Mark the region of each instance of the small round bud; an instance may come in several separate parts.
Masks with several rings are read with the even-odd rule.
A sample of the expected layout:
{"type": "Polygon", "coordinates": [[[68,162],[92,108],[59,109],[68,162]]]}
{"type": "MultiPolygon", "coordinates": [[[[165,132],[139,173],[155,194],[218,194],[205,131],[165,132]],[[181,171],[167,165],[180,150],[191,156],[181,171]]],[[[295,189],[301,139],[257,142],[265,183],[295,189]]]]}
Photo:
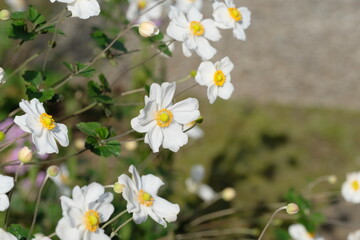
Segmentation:
{"type": "Polygon", "coordinates": [[[27,163],[31,161],[33,154],[32,155],[32,150],[30,149],[26,146],[24,147],[19,151],[18,155],[18,159],[23,163],[27,163]]]}
{"type": "Polygon", "coordinates": [[[6,135],[4,132],[0,131],[0,141],[3,141],[5,139],[6,135]]]}
{"type": "Polygon", "coordinates": [[[113,189],[115,193],[119,193],[119,194],[123,192],[123,190],[125,187],[125,185],[121,184],[118,182],[117,181],[114,185],[113,189]]]}
{"type": "Polygon", "coordinates": [[[228,201],[230,201],[234,199],[236,195],[236,192],[234,188],[228,187],[229,188],[225,188],[221,193],[221,198],[222,196],[223,200],[228,201]]]}
{"type": "Polygon", "coordinates": [[[124,148],[129,151],[133,151],[137,148],[138,144],[136,141],[129,141],[131,142],[127,142],[123,144],[124,148]]]}
{"type": "Polygon", "coordinates": [[[336,184],[337,180],[337,176],[333,175],[332,175],[328,177],[328,182],[331,184],[336,184]]]}
{"type": "Polygon", "coordinates": [[[203,122],[203,118],[201,115],[199,118],[195,120],[197,124],[201,124],[203,122]]]}
{"type": "Polygon", "coordinates": [[[80,150],[84,148],[85,146],[85,140],[82,138],[77,138],[76,140],[75,138],[74,145],[75,147],[80,150]]]}
{"type": "Polygon", "coordinates": [[[54,165],[50,166],[47,170],[47,174],[51,177],[56,177],[59,173],[60,170],[58,166],[54,165]]]}
{"type": "Polygon", "coordinates": [[[192,70],[190,73],[190,76],[194,78],[197,74],[197,71],[196,70],[192,70]]]}
{"type": "Polygon", "coordinates": [[[286,208],[286,212],[290,215],[293,215],[298,213],[299,209],[298,205],[294,203],[289,203],[286,208]]]}
{"type": "Polygon", "coordinates": [[[11,14],[8,10],[4,9],[0,11],[0,20],[6,21],[10,19],[11,15],[11,14]]]}
{"type": "Polygon", "coordinates": [[[159,34],[160,31],[158,27],[152,22],[148,21],[149,22],[143,22],[139,24],[139,29],[138,27],[139,33],[142,37],[151,37],[159,34]]]}

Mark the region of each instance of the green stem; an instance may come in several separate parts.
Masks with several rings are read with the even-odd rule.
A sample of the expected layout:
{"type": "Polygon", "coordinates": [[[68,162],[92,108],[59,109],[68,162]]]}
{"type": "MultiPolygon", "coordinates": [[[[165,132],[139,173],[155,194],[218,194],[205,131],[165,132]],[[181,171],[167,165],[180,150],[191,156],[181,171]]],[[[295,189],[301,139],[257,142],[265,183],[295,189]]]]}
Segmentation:
{"type": "Polygon", "coordinates": [[[93,102],[93,103],[81,109],[70,115],[60,119],[59,122],[66,120],[69,118],[73,117],[89,110],[94,107],[98,104],[97,102],[93,102]]]}
{"type": "Polygon", "coordinates": [[[127,131],[126,132],[110,138],[106,139],[106,141],[110,141],[115,139],[120,138],[129,134],[133,132],[136,132],[132,129],[127,131]]]}
{"type": "Polygon", "coordinates": [[[25,66],[30,62],[36,58],[41,55],[44,50],[41,51],[36,53],[24,61],[23,64],[22,64],[17,68],[8,76],[6,80],[8,81],[9,80],[15,75],[25,66]]]}
{"type": "Polygon", "coordinates": [[[126,210],[125,210],[121,212],[114,217],[101,227],[101,228],[105,229],[104,228],[109,225],[123,215],[128,211],[126,210]]]}
{"type": "Polygon", "coordinates": [[[277,213],[279,213],[281,211],[286,209],[287,207],[288,206],[285,206],[278,208],[272,215],[271,217],[262,231],[258,239],[258,240],[262,240],[261,239],[265,233],[267,229],[272,222],[277,213]]]}
{"type": "Polygon", "coordinates": [[[133,217],[132,217],[129,219],[118,227],[118,228],[111,233],[110,238],[113,238],[119,230],[123,227],[128,223],[133,220],[133,217]]]}
{"type": "Polygon", "coordinates": [[[49,177],[49,175],[46,175],[45,179],[43,181],[41,186],[37,197],[35,209],[33,218],[30,230],[28,235],[27,240],[30,240],[31,237],[33,232],[36,221],[37,216],[39,208],[39,204],[41,199],[41,194],[47,181],[49,177]]]}

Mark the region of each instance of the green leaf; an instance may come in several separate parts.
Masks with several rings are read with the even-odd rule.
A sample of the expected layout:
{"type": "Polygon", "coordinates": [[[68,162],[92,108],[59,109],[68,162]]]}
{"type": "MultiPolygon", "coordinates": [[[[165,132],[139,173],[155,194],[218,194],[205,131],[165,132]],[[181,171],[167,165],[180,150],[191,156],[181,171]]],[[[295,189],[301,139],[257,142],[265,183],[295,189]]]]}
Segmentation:
{"type": "Polygon", "coordinates": [[[121,148],[120,149],[120,144],[118,141],[114,140],[108,141],[104,140],[100,140],[100,141],[94,137],[90,136],[88,136],[85,143],[85,147],[89,149],[94,153],[97,155],[104,157],[109,157],[113,155],[114,156],[119,157],[121,148]]]}
{"type": "Polygon", "coordinates": [[[48,33],[46,32],[53,33],[55,32],[56,34],[63,35],[65,36],[66,34],[62,31],[58,29],[55,28],[55,25],[51,25],[46,27],[41,28],[41,30],[39,30],[43,33],[48,33]]]}
{"type": "Polygon", "coordinates": [[[104,90],[102,89],[104,88],[102,84],[102,86],[99,86],[96,82],[92,81],[89,81],[88,84],[88,93],[89,97],[90,97],[94,99],[99,102],[106,104],[112,104],[113,102],[112,98],[103,94],[104,90]]]}
{"type": "Polygon", "coordinates": [[[40,85],[43,79],[42,72],[38,71],[35,71],[27,70],[22,76],[25,81],[29,83],[33,86],[37,88],[39,88],[40,85]]]}
{"type": "Polygon", "coordinates": [[[172,55],[172,53],[166,43],[162,42],[158,45],[158,46],[157,48],[163,53],[168,56],[171,57],[172,55]]]}
{"type": "MultiPolygon", "coordinates": [[[[94,29],[94,30],[91,34],[92,39],[93,39],[98,47],[102,49],[105,49],[112,41],[105,33],[98,29],[94,29]]],[[[119,39],[113,44],[111,48],[124,52],[127,52],[127,50],[122,41],[122,40],[119,39]]]]}
{"type": "Polygon", "coordinates": [[[287,231],[283,229],[278,228],[276,229],[275,230],[275,234],[277,239],[280,240],[290,240],[291,238],[291,237],[288,232],[289,231],[287,231]]]}
{"type": "Polygon", "coordinates": [[[47,22],[45,18],[36,8],[31,5],[29,5],[28,12],[28,20],[34,24],[36,26],[41,25],[47,22]]]}
{"type": "Polygon", "coordinates": [[[21,21],[23,20],[15,20],[17,21],[13,21],[13,22],[10,26],[8,34],[8,37],[14,39],[19,39],[25,41],[27,41],[35,39],[36,35],[35,33],[27,31],[27,26],[21,21]]]}
{"type": "Polygon", "coordinates": [[[82,123],[78,123],[76,126],[80,131],[90,136],[97,136],[97,131],[95,131],[103,126],[99,123],[97,122],[80,122],[82,123]]]}
{"type": "Polygon", "coordinates": [[[54,89],[50,88],[50,89],[43,90],[39,90],[33,86],[31,85],[29,85],[26,90],[26,93],[29,99],[37,98],[40,102],[44,102],[52,99],[55,93],[54,89]]]}
{"type": "Polygon", "coordinates": [[[68,68],[70,71],[71,72],[73,72],[73,68],[72,64],[69,63],[64,61],[63,63],[67,69],[68,68]]]}
{"type": "Polygon", "coordinates": [[[101,86],[104,92],[111,92],[111,89],[109,84],[104,74],[101,73],[98,77],[101,84],[101,86]]]}
{"type": "MultiPolygon", "coordinates": [[[[16,224],[11,224],[8,229],[8,232],[12,234],[19,240],[26,240],[28,236],[29,232],[30,231],[26,229],[21,226],[22,225],[16,224]]],[[[33,237],[34,236],[31,236],[31,240],[33,237]]]]}
{"type": "Polygon", "coordinates": [[[76,72],[79,72],[75,75],[77,76],[90,77],[92,77],[96,71],[94,68],[82,63],[76,63],[76,72]]]}
{"type": "Polygon", "coordinates": [[[11,15],[11,20],[24,20],[26,19],[26,15],[25,12],[13,12],[11,15]]]}

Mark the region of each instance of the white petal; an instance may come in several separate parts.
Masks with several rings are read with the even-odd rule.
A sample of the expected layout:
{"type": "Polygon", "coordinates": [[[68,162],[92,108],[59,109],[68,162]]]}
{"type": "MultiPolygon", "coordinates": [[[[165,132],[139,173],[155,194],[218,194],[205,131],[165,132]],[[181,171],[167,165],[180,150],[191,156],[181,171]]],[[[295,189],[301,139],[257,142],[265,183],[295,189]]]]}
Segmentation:
{"type": "Polygon", "coordinates": [[[136,168],[134,167],[136,166],[130,165],[128,171],[132,174],[132,178],[134,182],[137,189],[138,190],[139,190],[143,187],[142,186],[141,178],[136,168]]]}
{"type": "Polygon", "coordinates": [[[172,38],[176,40],[181,42],[184,41],[184,36],[186,33],[186,29],[176,24],[175,22],[171,21],[169,24],[169,25],[166,30],[167,35],[168,35],[172,38]]]}
{"type": "Polygon", "coordinates": [[[150,147],[154,153],[158,152],[160,147],[163,140],[163,134],[160,127],[156,125],[156,126],[149,130],[149,131],[145,136],[144,142],[149,144],[150,147]]]}
{"type": "Polygon", "coordinates": [[[217,29],[214,21],[210,19],[206,19],[201,22],[204,28],[205,28],[204,37],[212,41],[218,41],[222,38],[221,37],[219,30],[217,29]]]}
{"type": "Polygon", "coordinates": [[[177,215],[180,211],[180,208],[178,204],[174,204],[160,197],[156,197],[153,206],[152,204],[152,208],[155,214],[162,218],[163,218],[168,222],[172,222],[176,221],[177,217],[177,215]]]}
{"type": "Polygon", "coordinates": [[[28,127],[31,131],[31,133],[37,137],[40,137],[46,129],[44,128],[42,124],[39,120],[39,119],[32,116],[33,115],[28,114],[26,119],[26,123],[28,127]]]}
{"type": "Polygon", "coordinates": [[[3,176],[5,175],[0,174],[0,194],[3,194],[9,192],[14,186],[14,181],[13,177],[7,176],[3,176]]]}
{"type": "MultiPolygon", "coordinates": [[[[97,210],[100,214],[101,218],[101,221],[102,223],[108,221],[111,215],[113,214],[114,210],[114,206],[111,204],[101,204],[99,208],[97,208],[97,210]]],[[[108,192],[107,194],[109,194],[108,192]]],[[[112,197],[112,194],[111,195],[112,197]]]]}
{"type": "Polygon", "coordinates": [[[225,75],[227,75],[233,70],[234,66],[234,65],[229,58],[230,57],[225,57],[219,62],[218,63],[216,66],[218,70],[222,70],[225,75]]]}
{"type": "Polygon", "coordinates": [[[76,240],[80,240],[80,234],[78,229],[70,226],[69,222],[67,222],[65,218],[62,218],[58,223],[56,229],[56,235],[62,240],[70,240],[68,239],[76,240]]]}
{"type": "Polygon", "coordinates": [[[198,183],[199,183],[204,179],[205,171],[204,167],[202,165],[198,164],[196,165],[195,165],[191,168],[190,175],[192,180],[198,183]]]}
{"type": "Polygon", "coordinates": [[[160,108],[162,109],[164,108],[168,108],[170,104],[171,105],[174,95],[176,89],[176,85],[175,81],[174,83],[163,82],[161,86],[161,94],[162,92],[160,108]]]}
{"type": "Polygon", "coordinates": [[[246,29],[250,26],[251,22],[251,13],[248,8],[244,7],[241,7],[237,9],[240,11],[240,12],[243,18],[242,21],[242,25],[244,29],[246,29]]]}
{"type": "Polygon", "coordinates": [[[98,16],[100,12],[100,7],[97,1],[95,0],[76,0],[75,2],[68,4],[68,10],[72,12],[72,17],[78,17],[82,19],[87,19],[90,17],[94,16],[98,16]]]}
{"type": "Polygon", "coordinates": [[[226,100],[228,100],[231,96],[234,90],[234,86],[230,82],[226,82],[222,87],[218,87],[218,96],[223,99],[226,100]]]}
{"type": "Polygon", "coordinates": [[[216,197],[216,193],[210,186],[205,184],[201,184],[198,190],[198,195],[203,201],[208,202],[212,200],[216,197]]]}
{"type": "Polygon", "coordinates": [[[17,238],[11,234],[7,232],[6,232],[2,229],[0,227],[0,239],[3,240],[17,240],[17,238]]]}
{"type": "Polygon", "coordinates": [[[144,175],[141,177],[142,187],[143,190],[148,193],[153,197],[157,195],[158,190],[164,183],[160,178],[155,176],[151,174],[147,174],[149,175],[144,175]]]}
{"type": "Polygon", "coordinates": [[[191,6],[187,14],[187,17],[190,23],[192,21],[196,21],[200,22],[202,20],[203,16],[197,8],[193,6],[191,6]]]}
{"type": "Polygon", "coordinates": [[[245,31],[244,30],[241,24],[237,23],[236,23],[234,28],[233,31],[234,37],[240,40],[245,41],[246,39],[245,31]]]}
{"type": "Polygon", "coordinates": [[[90,233],[89,238],[89,240],[110,240],[110,237],[105,234],[103,229],[100,228],[95,232],[90,233]]]}
{"type": "Polygon", "coordinates": [[[151,83],[150,90],[149,101],[154,100],[155,100],[156,103],[160,105],[161,103],[161,88],[159,84],[155,83],[153,83],[152,85],[151,83]]]}
{"type": "Polygon", "coordinates": [[[25,100],[22,100],[19,104],[20,108],[26,113],[32,115],[34,117],[39,117],[41,113],[39,115],[39,113],[36,108],[37,107],[33,107],[39,102],[37,99],[33,99],[31,103],[25,100]]]}
{"type": "Polygon", "coordinates": [[[223,29],[229,29],[233,27],[234,25],[234,21],[231,17],[229,13],[228,8],[225,4],[220,2],[221,3],[214,3],[213,6],[214,9],[213,16],[215,20],[216,25],[220,28],[223,29]]]}
{"type": "Polygon", "coordinates": [[[208,60],[210,59],[216,54],[217,50],[210,45],[208,41],[208,40],[203,37],[199,37],[197,38],[196,39],[197,43],[197,47],[196,52],[202,59],[203,60],[208,60]]]}
{"type": "Polygon", "coordinates": [[[140,224],[146,221],[148,216],[147,212],[143,209],[139,210],[141,211],[135,212],[133,213],[133,217],[134,221],[136,224],[140,224]]]}
{"type": "Polygon", "coordinates": [[[56,139],[59,143],[61,146],[65,147],[69,145],[68,132],[68,130],[66,126],[67,125],[56,123],[56,127],[55,128],[51,130],[51,133],[56,139]]]}
{"type": "Polygon", "coordinates": [[[42,135],[38,137],[36,137],[33,133],[32,138],[32,140],[36,147],[37,147],[38,153],[38,154],[43,155],[47,153],[49,154],[52,153],[58,153],[58,149],[56,145],[55,139],[53,137],[46,128],[45,130],[44,128],[42,135]]]}
{"type": "Polygon", "coordinates": [[[84,198],[85,196],[85,207],[88,207],[89,204],[99,199],[99,198],[105,191],[104,187],[101,184],[94,182],[89,185],[88,186],[85,193],[84,198]]]}
{"type": "Polygon", "coordinates": [[[0,211],[4,211],[8,209],[9,205],[10,205],[8,196],[5,194],[0,194],[0,211]]]}
{"type": "Polygon", "coordinates": [[[43,106],[43,102],[42,104],[38,99],[35,98],[31,100],[30,103],[31,107],[33,110],[37,115],[42,115],[40,114],[45,113],[45,110],[43,106]]]}
{"type": "Polygon", "coordinates": [[[184,124],[194,121],[200,117],[200,112],[198,111],[199,105],[198,100],[195,98],[188,98],[184,100],[177,103],[170,108],[173,114],[174,118],[175,121],[179,123],[184,124]]]}
{"type": "Polygon", "coordinates": [[[124,185],[125,187],[122,193],[123,198],[127,201],[127,210],[129,213],[136,212],[140,211],[140,207],[137,198],[137,194],[136,196],[135,191],[137,192],[138,190],[135,185],[134,183],[127,175],[123,174],[118,178],[118,181],[119,183],[124,185]]]}
{"type": "Polygon", "coordinates": [[[184,133],[183,133],[181,124],[176,123],[172,123],[170,126],[162,129],[164,137],[163,142],[163,148],[164,148],[168,149],[174,152],[176,152],[184,145],[188,142],[188,136],[184,133]]]}
{"type": "Polygon", "coordinates": [[[20,116],[16,116],[14,120],[14,123],[18,125],[22,130],[26,132],[31,133],[31,131],[29,127],[27,126],[27,122],[26,120],[28,115],[27,114],[20,116]]]}
{"type": "Polygon", "coordinates": [[[188,57],[192,56],[192,54],[190,50],[188,48],[185,43],[182,43],[182,49],[184,56],[188,57]]]}
{"type": "Polygon", "coordinates": [[[204,86],[208,86],[214,83],[214,75],[216,71],[214,64],[209,61],[203,61],[200,65],[198,69],[197,75],[196,75],[195,79],[199,84],[204,86]]]}
{"type": "Polygon", "coordinates": [[[213,86],[208,87],[207,94],[210,104],[213,104],[215,101],[217,97],[218,93],[218,87],[215,85],[211,85],[213,86]]]}

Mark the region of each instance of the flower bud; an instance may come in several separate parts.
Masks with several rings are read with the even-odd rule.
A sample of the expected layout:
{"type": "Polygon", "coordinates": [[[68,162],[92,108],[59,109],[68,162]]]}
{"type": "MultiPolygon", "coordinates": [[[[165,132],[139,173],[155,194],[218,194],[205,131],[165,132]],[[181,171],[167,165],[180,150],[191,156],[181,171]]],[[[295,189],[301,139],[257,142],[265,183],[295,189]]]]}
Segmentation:
{"type": "Polygon", "coordinates": [[[30,149],[26,146],[24,147],[19,151],[18,155],[18,159],[23,163],[27,163],[31,161],[33,154],[32,155],[32,150],[30,149]]]}
{"type": "Polygon", "coordinates": [[[337,181],[337,176],[333,175],[332,175],[327,178],[329,179],[327,179],[330,184],[335,184],[337,181]]]}
{"type": "Polygon", "coordinates": [[[286,208],[286,212],[290,215],[293,215],[298,213],[299,209],[298,205],[294,203],[289,203],[286,208]]]}
{"type": "Polygon", "coordinates": [[[4,9],[0,11],[0,20],[6,21],[10,19],[11,14],[8,10],[4,9]]]}
{"type": "Polygon", "coordinates": [[[138,27],[139,33],[140,35],[144,37],[151,37],[159,34],[159,32],[160,32],[158,28],[154,23],[149,21],[150,22],[143,22],[139,24],[139,29],[138,27]]]}
{"type": "Polygon", "coordinates": [[[59,174],[60,168],[58,166],[54,165],[50,166],[47,170],[47,174],[51,177],[55,177],[59,174]]]}
{"type": "Polygon", "coordinates": [[[127,142],[123,144],[124,148],[129,151],[133,151],[137,148],[138,144],[136,141],[129,141],[131,142],[127,142]]]}
{"type": "Polygon", "coordinates": [[[74,145],[75,147],[80,150],[84,148],[85,146],[85,140],[82,138],[77,138],[76,140],[75,138],[74,145]]]}
{"type": "Polygon", "coordinates": [[[197,71],[196,70],[192,70],[190,73],[190,76],[194,78],[197,74],[197,71]]]}
{"type": "Polygon", "coordinates": [[[5,79],[5,74],[4,70],[0,67],[0,84],[4,84],[6,82],[5,79]]]}
{"type": "Polygon", "coordinates": [[[4,132],[0,131],[0,141],[3,141],[5,139],[6,135],[4,132]]]}
{"type": "Polygon", "coordinates": [[[115,193],[119,193],[119,194],[123,192],[123,190],[125,187],[125,185],[121,184],[118,182],[117,181],[114,185],[113,189],[115,193]]]}
{"type": "Polygon", "coordinates": [[[228,201],[230,201],[234,199],[236,195],[236,192],[234,188],[228,187],[229,188],[225,188],[221,193],[221,198],[222,196],[223,200],[228,201]]]}
{"type": "Polygon", "coordinates": [[[199,118],[195,120],[197,124],[201,124],[203,122],[203,118],[201,115],[199,118]]]}

